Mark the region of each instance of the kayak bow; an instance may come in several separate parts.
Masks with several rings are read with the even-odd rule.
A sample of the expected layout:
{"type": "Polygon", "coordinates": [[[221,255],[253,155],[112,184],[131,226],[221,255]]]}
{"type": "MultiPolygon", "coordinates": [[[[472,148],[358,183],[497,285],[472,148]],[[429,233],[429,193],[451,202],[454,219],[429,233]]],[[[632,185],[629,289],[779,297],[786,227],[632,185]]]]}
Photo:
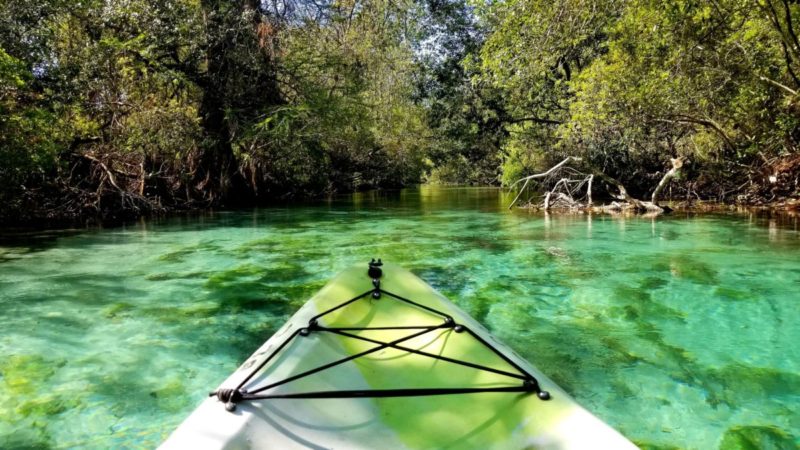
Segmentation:
{"type": "Polygon", "coordinates": [[[341,448],[456,449],[589,448],[620,449],[637,448],[620,434],[580,406],[552,381],[488,333],[481,325],[414,275],[398,266],[371,261],[368,271],[356,266],[341,273],[310,300],[207,399],[163,442],[161,449],[208,448],[341,448]]]}

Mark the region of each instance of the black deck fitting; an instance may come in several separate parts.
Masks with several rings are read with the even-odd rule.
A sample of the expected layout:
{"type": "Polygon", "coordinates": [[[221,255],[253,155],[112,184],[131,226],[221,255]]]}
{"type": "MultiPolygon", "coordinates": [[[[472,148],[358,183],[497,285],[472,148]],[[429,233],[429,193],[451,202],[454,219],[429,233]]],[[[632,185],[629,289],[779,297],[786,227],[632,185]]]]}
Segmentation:
{"type": "Polygon", "coordinates": [[[382,271],[379,267],[383,265],[380,257],[377,261],[373,258],[369,264],[368,274],[370,278],[377,279],[382,276],[382,271]]]}

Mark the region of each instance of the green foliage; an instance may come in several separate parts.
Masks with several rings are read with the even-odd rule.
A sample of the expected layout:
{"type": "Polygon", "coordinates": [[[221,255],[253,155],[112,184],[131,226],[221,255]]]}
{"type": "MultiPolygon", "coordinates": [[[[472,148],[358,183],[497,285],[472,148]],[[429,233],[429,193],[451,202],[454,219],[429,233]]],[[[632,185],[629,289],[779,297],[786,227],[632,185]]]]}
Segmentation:
{"type": "Polygon", "coordinates": [[[491,31],[481,51],[481,71],[478,77],[502,91],[512,117],[531,116],[560,123],[533,121],[507,124],[511,136],[505,143],[504,182],[513,181],[521,173],[544,169],[567,154],[581,156],[621,180],[640,196],[649,193],[668,164],[667,158],[683,155],[693,162],[692,182],[705,183],[707,189],[725,189],[758,171],[758,162],[798,152],[798,121],[796,91],[800,86],[795,36],[799,6],[767,1],[728,0],[719,2],[649,0],[617,1],[515,1],[479,4],[478,12],[491,31]]]}
{"type": "Polygon", "coordinates": [[[689,163],[677,183],[725,196],[738,190],[746,176],[756,185],[784,169],[781,180],[791,180],[800,144],[800,40],[800,5],[780,0],[669,1],[665,0],[511,0],[500,2],[437,0],[294,2],[292,8],[281,2],[181,0],[133,0],[124,2],[0,1],[0,194],[10,206],[4,215],[22,211],[24,203],[82,205],[89,211],[127,210],[133,214],[183,206],[253,203],[274,198],[416,183],[508,183],[570,155],[580,156],[622,181],[636,195],[647,194],[664,171],[669,157],[686,156],[689,163]],[[69,197],[69,201],[52,200],[49,195],[69,197]]]}
{"type": "Polygon", "coordinates": [[[690,2],[666,5],[656,1],[635,1],[630,4],[615,25],[610,28],[609,51],[581,73],[574,87],[575,100],[571,106],[571,124],[563,130],[567,145],[581,147],[594,156],[616,146],[633,153],[633,158],[657,160],[659,155],[686,155],[700,161],[728,158],[746,158],[750,153],[774,151],[775,122],[781,94],[759,78],[763,76],[773,77],[781,71],[780,51],[767,26],[752,10],[748,2],[729,1],[721,4],[725,9],[712,12],[708,4],[690,2]]]}
{"type": "Polygon", "coordinates": [[[202,138],[202,130],[199,122],[197,108],[191,105],[187,105],[172,101],[168,101],[158,107],[136,110],[127,115],[122,124],[118,140],[120,149],[129,153],[137,153],[154,158],[179,160],[185,156],[193,153],[202,138]]]}
{"type": "Polygon", "coordinates": [[[505,185],[511,185],[517,180],[533,172],[536,168],[541,166],[540,157],[544,153],[542,150],[536,151],[531,151],[531,147],[525,144],[519,139],[511,138],[506,144],[503,150],[505,158],[503,162],[502,183],[505,185]]]}
{"type": "Polygon", "coordinates": [[[58,153],[68,132],[60,127],[58,115],[46,107],[41,100],[41,96],[31,85],[33,77],[21,60],[12,57],[0,46],[0,198],[19,192],[21,185],[35,179],[39,179],[53,170],[56,166],[58,153]]]}
{"type": "Polygon", "coordinates": [[[230,2],[133,0],[126,2],[0,2],[0,84],[1,170],[3,194],[19,196],[11,187],[37,178],[39,187],[54,184],[87,198],[77,201],[99,210],[125,208],[136,211],[196,204],[221,204],[380,186],[396,186],[419,181],[430,137],[424,107],[414,97],[414,78],[418,69],[411,43],[417,39],[419,10],[414,2],[324,2],[286,10],[275,4],[245,1],[230,2]],[[128,192],[133,200],[106,194],[108,189],[128,192]]]}
{"type": "Polygon", "coordinates": [[[483,32],[475,21],[473,10],[462,1],[425,1],[425,18],[422,29],[422,44],[419,50],[420,70],[417,79],[417,96],[422,99],[426,107],[427,121],[433,137],[427,150],[429,170],[425,180],[432,183],[456,184],[460,183],[483,184],[497,184],[501,157],[500,147],[507,134],[502,124],[507,115],[501,93],[486,83],[472,81],[479,73],[478,55],[483,39],[483,32]]]}
{"type": "Polygon", "coordinates": [[[327,23],[307,23],[300,27],[285,29],[278,37],[282,45],[277,71],[282,96],[288,103],[268,109],[265,116],[245,139],[239,149],[249,160],[251,177],[265,179],[270,190],[291,188],[318,192],[328,190],[349,190],[367,187],[400,185],[418,180],[428,133],[423,121],[424,111],[411,98],[414,67],[410,47],[403,43],[405,21],[412,19],[411,3],[371,3],[354,14],[350,3],[344,1],[331,9],[327,23]],[[279,170],[269,174],[263,167],[268,160],[279,170]],[[388,13],[393,20],[383,20],[388,13]]]}
{"type": "Polygon", "coordinates": [[[521,176],[552,163],[561,156],[556,145],[559,140],[556,128],[567,120],[569,108],[573,95],[571,90],[575,75],[591,61],[605,52],[606,27],[619,15],[620,3],[614,0],[591,2],[564,0],[545,2],[526,0],[517,0],[508,2],[475,4],[483,23],[490,31],[479,53],[466,62],[477,71],[473,81],[487,85],[498,91],[502,97],[506,114],[502,120],[509,137],[502,142],[502,183],[509,184],[521,176]]]}

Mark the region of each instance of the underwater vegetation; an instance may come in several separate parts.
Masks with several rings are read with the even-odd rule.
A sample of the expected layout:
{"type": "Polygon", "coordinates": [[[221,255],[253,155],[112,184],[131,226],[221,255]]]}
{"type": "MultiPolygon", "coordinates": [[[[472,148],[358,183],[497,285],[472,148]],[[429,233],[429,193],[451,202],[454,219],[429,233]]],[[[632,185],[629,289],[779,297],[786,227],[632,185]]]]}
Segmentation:
{"type": "Polygon", "coordinates": [[[765,426],[738,426],[730,428],[726,431],[719,446],[719,450],[779,450],[797,448],[799,442],[784,431],[775,427],[765,426]]]}
{"type": "Polygon", "coordinates": [[[35,448],[49,448],[51,444],[51,437],[47,429],[49,421],[56,416],[79,405],[81,401],[67,392],[53,392],[49,385],[56,372],[67,363],[65,359],[48,359],[39,355],[13,354],[0,359],[0,401],[12,407],[0,408],[0,435],[9,436],[2,441],[4,448],[26,447],[35,448]]]}
{"type": "Polygon", "coordinates": [[[738,217],[674,219],[650,221],[550,217],[508,213],[494,191],[479,191],[487,197],[466,208],[444,197],[422,205],[413,195],[388,201],[399,203],[353,210],[351,201],[307,207],[233,212],[198,220],[179,218],[118,229],[61,235],[29,252],[20,246],[0,250],[0,270],[0,394],[0,448],[154,448],[218,384],[342,268],[380,257],[410,269],[477,319],[495,335],[563,387],[582,404],[644,448],[718,449],[797,448],[800,424],[797,413],[797,394],[800,390],[800,310],[796,309],[800,238],[794,228],[769,229],[738,217]]]}

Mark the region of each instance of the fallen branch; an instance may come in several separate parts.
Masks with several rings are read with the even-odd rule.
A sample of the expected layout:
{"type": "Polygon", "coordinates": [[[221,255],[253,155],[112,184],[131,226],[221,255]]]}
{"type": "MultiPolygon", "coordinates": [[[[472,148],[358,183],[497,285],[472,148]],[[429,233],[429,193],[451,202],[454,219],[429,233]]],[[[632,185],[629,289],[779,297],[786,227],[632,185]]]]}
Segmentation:
{"type": "Polygon", "coordinates": [[[644,202],[631,196],[627,191],[627,190],[622,183],[615,179],[598,170],[593,169],[593,174],[607,183],[616,187],[619,193],[616,197],[621,200],[624,200],[632,206],[632,208],[621,207],[620,209],[635,209],[640,211],[663,212],[662,208],[649,202],[644,202]]]}
{"type": "Polygon", "coordinates": [[[528,176],[520,179],[516,181],[508,187],[511,189],[519,183],[524,181],[524,183],[518,194],[514,199],[509,206],[509,209],[511,209],[517,201],[524,191],[530,181],[539,178],[547,177],[558,170],[563,166],[569,162],[574,161],[581,161],[582,159],[578,157],[569,156],[548,170],[544,172],[528,176]]]}
{"type": "Polygon", "coordinates": [[[511,189],[521,181],[528,181],[534,179],[545,177],[551,174],[559,169],[567,163],[571,161],[579,162],[583,159],[579,157],[569,156],[563,160],[546,171],[544,172],[524,177],[516,181],[508,187],[511,189]]]}
{"type": "Polygon", "coordinates": [[[766,77],[760,75],[759,79],[782,89],[794,96],[798,94],[799,93],[795,90],[781,83],[766,77]]]}
{"type": "Polygon", "coordinates": [[[553,191],[548,191],[545,196],[543,209],[546,211],[549,209],[549,205],[550,197],[553,191]]]}
{"type": "MultiPolygon", "coordinates": [[[[562,184],[566,187],[570,180],[566,178],[561,178],[555,185],[547,194],[545,198],[544,207],[543,209],[546,211],[549,209],[550,203],[549,201],[552,194],[554,194],[562,184]]],[[[563,194],[559,193],[559,198],[569,198],[570,202],[574,202],[571,197],[568,197],[563,194]]]]}
{"type": "Polygon", "coordinates": [[[622,183],[599,170],[592,167],[586,167],[588,174],[567,166],[571,161],[579,162],[583,160],[579,157],[569,156],[546,171],[521,178],[515,181],[510,187],[523,183],[520,191],[511,203],[509,209],[515,205],[531,181],[544,178],[547,184],[553,183],[551,188],[546,191],[543,201],[543,210],[547,211],[555,207],[572,210],[593,208],[592,195],[593,182],[595,177],[616,188],[618,192],[614,197],[626,203],[620,203],[614,202],[610,205],[599,208],[604,211],[636,210],[640,212],[661,213],[665,210],[656,204],[656,200],[663,189],[678,172],[684,163],[682,158],[672,159],[673,167],[662,179],[653,194],[651,202],[642,201],[630,195],[622,183]],[[586,185],[585,205],[581,204],[579,196],[576,202],[576,196],[586,185]],[[567,175],[555,181],[551,176],[563,169],[567,175]],[[560,188],[565,192],[559,192],[560,188]],[[577,179],[573,177],[584,177],[577,179]]]}

